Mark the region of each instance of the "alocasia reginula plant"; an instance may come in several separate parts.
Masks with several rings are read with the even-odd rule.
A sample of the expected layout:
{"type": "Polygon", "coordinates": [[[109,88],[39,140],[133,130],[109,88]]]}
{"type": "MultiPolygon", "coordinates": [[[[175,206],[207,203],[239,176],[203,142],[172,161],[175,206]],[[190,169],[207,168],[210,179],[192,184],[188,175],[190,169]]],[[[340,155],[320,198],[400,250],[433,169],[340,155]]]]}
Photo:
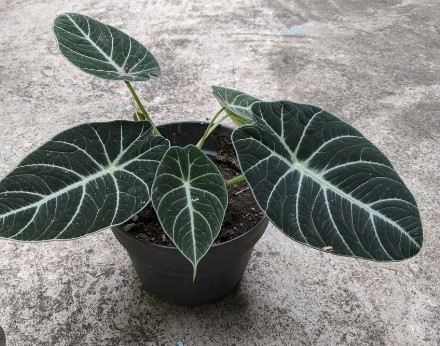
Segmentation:
{"type": "Polygon", "coordinates": [[[209,249],[219,232],[227,205],[227,187],[246,179],[259,206],[272,223],[291,238],[301,243],[336,254],[380,261],[395,261],[408,258],[418,253],[422,245],[422,226],[415,200],[386,157],[358,131],[347,123],[318,107],[286,101],[266,102],[232,89],[213,86],[213,93],[222,108],[213,118],[204,135],[197,144],[183,148],[173,146],[161,136],[135,92],[130,82],[145,81],[160,74],[159,64],[150,52],[139,42],[117,29],[86,16],[67,12],[57,17],[54,23],[54,31],[61,53],[73,64],[83,71],[101,78],[125,81],[140,109],[135,115],[135,121],[118,121],[83,124],[62,132],[31,153],[0,182],[0,237],[21,241],[41,241],[78,238],[124,222],[152,202],[164,230],[180,251],[192,263],[195,272],[198,263],[209,249]],[[204,141],[218,124],[230,116],[239,127],[232,133],[232,140],[243,175],[225,182],[217,168],[202,150],[204,141]]]}

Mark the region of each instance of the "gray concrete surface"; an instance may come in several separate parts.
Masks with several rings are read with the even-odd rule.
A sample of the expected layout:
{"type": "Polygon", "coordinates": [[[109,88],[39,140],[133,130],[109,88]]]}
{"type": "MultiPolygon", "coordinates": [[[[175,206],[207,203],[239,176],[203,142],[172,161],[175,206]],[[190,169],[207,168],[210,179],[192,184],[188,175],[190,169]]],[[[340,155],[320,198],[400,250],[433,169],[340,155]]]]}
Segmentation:
{"type": "Polygon", "coordinates": [[[440,144],[440,8],[437,0],[376,0],[288,1],[260,0],[217,2],[205,0],[145,1],[98,0],[90,1],[55,1],[29,0],[0,3],[0,177],[10,171],[27,153],[63,129],[88,121],[106,121],[130,117],[134,105],[123,83],[107,82],[81,73],[58,54],[51,28],[54,17],[61,12],[81,12],[123,29],[149,47],[161,63],[164,77],[136,86],[158,123],[181,119],[204,119],[213,115],[219,107],[209,93],[212,84],[234,87],[264,99],[287,99],[319,105],[353,124],[387,154],[415,196],[420,208],[425,232],[425,243],[421,254],[410,260],[393,264],[381,264],[338,257],[318,252],[287,240],[280,232],[270,227],[257,246],[241,285],[224,299],[206,306],[186,307],[165,303],[143,291],[126,254],[109,231],[75,241],[39,244],[22,244],[0,241],[0,326],[5,330],[7,345],[176,345],[180,340],[186,345],[440,345],[440,234],[439,230],[440,144]]]}

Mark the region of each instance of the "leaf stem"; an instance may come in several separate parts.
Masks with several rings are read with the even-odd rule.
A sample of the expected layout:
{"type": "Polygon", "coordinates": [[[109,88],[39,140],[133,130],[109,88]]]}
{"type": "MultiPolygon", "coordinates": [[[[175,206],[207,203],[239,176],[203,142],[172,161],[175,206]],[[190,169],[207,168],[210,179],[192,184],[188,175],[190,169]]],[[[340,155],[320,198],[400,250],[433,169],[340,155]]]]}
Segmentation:
{"type": "Polygon", "coordinates": [[[125,82],[131,93],[133,97],[141,111],[145,118],[147,120],[152,124],[155,136],[156,135],[160,135],[160,133],[159,131],[154,124],[151,118],[147,112],[145,108],[141,102],[134,89],[129,81],[125,81],[125,82]]]}
{"type": "Polygon", "coordinates": [[[209,136],[223,121],[229,117],[229,115],[224,115],[219,121],[212,126],[211,127],[209,130],[207,134],[207,137],[209,137],[209,136]]]}
{"type": "Polygon", "coordinates": [[[221,120],[217,123],[215,123],[215,121],[219,115],[223,112],[224,108],[221,108],[214,116],[211,120],[202,137],[196,145],[196,147],[200,149],[203,147],[204,143],[207,138],[215,129],[218,125],[227,118],[227,115],[220,119],[221,120]]]}
{"type": "Polygon", "coordinates": [[[227,188],[230,188],[239,183],[245,180],[245,179],[243,175],[240,175],[238,176],[226,181],[225,184],[227,188]]]}

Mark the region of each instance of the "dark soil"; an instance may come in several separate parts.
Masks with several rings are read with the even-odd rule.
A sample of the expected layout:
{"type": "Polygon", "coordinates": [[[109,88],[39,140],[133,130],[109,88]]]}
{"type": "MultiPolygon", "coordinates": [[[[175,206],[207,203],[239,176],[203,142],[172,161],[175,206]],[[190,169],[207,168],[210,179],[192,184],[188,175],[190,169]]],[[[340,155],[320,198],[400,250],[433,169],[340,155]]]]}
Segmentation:
{"type": "MultiPolygon", "coordinates": [[[[242,182],[228,189],[228,204],[222,228],[218,236],[214,242],[215,244],[224,242],[239,236],[245,233],[252,228],[263,218],[263,214],[256,203],[246,182],[242,182]]],[[[164,232],[161,227],[151,203],[146,208],[122,225],[123,229],[130,234],[143,241],[165,246],[174,246],[172,242],[164,232]]],[[[221,138],[223,143],[218,155],[212,159],[226,180],[230,179],[241,174],[228,136],[221,138]]]]}

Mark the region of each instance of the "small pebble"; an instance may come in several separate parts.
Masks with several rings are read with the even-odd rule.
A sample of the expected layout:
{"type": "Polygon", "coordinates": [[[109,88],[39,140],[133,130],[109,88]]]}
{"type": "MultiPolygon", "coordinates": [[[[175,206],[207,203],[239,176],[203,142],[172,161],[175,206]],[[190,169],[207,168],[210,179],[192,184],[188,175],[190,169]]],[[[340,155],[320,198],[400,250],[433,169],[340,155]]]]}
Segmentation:
{"type": "Polygon", "coordinates": [[[125,225],[123,229],[125,229],[123,230],[127,232],[129,231],[136,226],[134,223],[130,223],[130,224],[125,225]]]}
{"type": "Polygon", "coordinates": [[[130,219],[133,221],[134,222],[138,221],[139,217],[137,214],[135,215],[130,219]]]}

